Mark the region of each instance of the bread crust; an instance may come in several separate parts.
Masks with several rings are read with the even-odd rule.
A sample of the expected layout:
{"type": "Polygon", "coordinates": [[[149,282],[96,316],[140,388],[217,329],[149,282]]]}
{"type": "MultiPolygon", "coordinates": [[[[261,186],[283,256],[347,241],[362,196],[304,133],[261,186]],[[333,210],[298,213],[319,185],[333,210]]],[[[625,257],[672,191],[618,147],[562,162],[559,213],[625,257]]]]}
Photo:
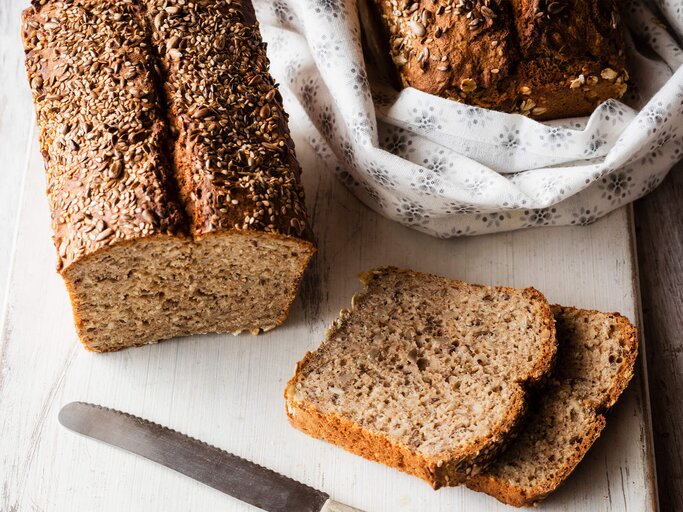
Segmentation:
{"type": "MultiPolygon", "coordinates": [[[[69,290],[78,333],[87,349],[96,349],[82,319],[88,293],[79,290],[71,275],[112,249],[122,249],[138,243],[172,238],[180,244],[204,242],[207,237],[245,235],[257,240],[297,241],[308,254],[285,296],[286,308],[262,330],[282,324],[294,299],[300,278],[316,248],[307,215],[301,173],[278,88],[268,70],[269,64],[250,0],[183,3],[177,7],[160,0],[74,0],[70,2],[35,0],[22,14],[22,36],[48,185],[47,190],[58,262],[57,267],[69,290]]],[[[159,340],[133,339],[131,346],[159,340]]]]}
{"type": "MultiPolygon", "coordinates": [[[[508,413],[496,430],[476,444],[463,449],[444,452],[437,457],[426,456],[415,449],[395,441],[381,433],[368,430],[340,414],[325,414],[309,402],[295,399],[296,385],[314,356],[314,352],[308,352],[301,361],[297,363],[295,373],[286,386],[284,393],[288,418],[292,425],[315,438],[324,440],[370,460],[382,463],[423,479],[435,489],[461,484],[471,475],[477,473],[507,445],[519,429],[527,410],[527,386],[540,381],[552,368],[556,351],[555,327],[554,318],[546,299],[538,290],[528,288],[523,290],[525,296],[541,305],[541,316],[543,324],[548,331],[547,343],[537,364],[524,381],[519,383],[515,394],[509,405],[508,413]]],[[[358,298],[368,291],[367,285],[373,280],[388,273],[397,272],[419,277],[424,274],[394,267],[387,267],[360,274],[360,280],[367,287],[353,298],[352,308],[358,298]]],[[[340,316],[327,331],[325,344],[343,324],[350,312],[343,309],[340,316]]],[[[503,291],[519,291],[512,288],[496,287],[503,291]]],[[[470,285],[478,288],[484,285],[470,285]]]]}
{"type": "MultiPolygon", "coordinates": [[[[585,405],[595,414],[593,420],[571,457],[554,470],[555,477],[531,488],[524,488],[504,479],[484,472],[468,479],[466,483],[468,488],[486,493],[504,503],[518,507],[525,507],[537,505],[564,482],[574,470],[600,435],[606,425],[606,413],[616,402],[632,378],[639,345],[637,329],[628,319],[619,313],[604,313],[594,310],[589,310],[553,305],[553,313],[558,319],[564,315],[605,315],[614,319],[619,327],[620,335],[625,351],[619,371],[606,393],[594,400],[584,400],[585,405]]],[[[537,392],[543,393],[542,386],[537,392]]],[[[561,372],[559,366],[556,371],[561,372]]]]}
{"type": "Polygon", "coordinates": [[[609,98],[620,98],[625,93],[628,74],[625,69],[624,40],[622,23],[613,0],[579,0],[575,2],[535,0],[518,0],[511,2],[496,0],[476,0],[445,5],[421,0],[402,2],[391,0],[373,0],[382,18],[394,62],[398,69],[404,87],[414,87],[422,91],[478,106],[508,112],[517,112],[540,120],[585,115],[591,112],[601,102],[609,98]]]}
{"type": "Polygon", "coordinates": [[[583,458],[585,454],[598,438],[606,425],[605,416],[598,416],[591,426],[590,430],[583,439],[574,455],[567,465],[558,472],[556,479],[543,486],[538,486],[530,490],[515,486],[505,481],[486,474],[481,474],[467,480],[467,487],[473,490],[485,493],[495,498],[503,503],[517,507],[529,507],[537,505],[566,480],[583,458]]]}

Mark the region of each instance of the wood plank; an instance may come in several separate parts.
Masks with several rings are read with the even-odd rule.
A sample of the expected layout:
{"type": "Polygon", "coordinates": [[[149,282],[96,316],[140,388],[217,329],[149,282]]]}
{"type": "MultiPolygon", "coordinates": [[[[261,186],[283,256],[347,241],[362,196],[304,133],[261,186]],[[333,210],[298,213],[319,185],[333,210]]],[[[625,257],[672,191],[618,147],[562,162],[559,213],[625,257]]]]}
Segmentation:
{"type": "Polygon", "coordinates": [[[645,334],[647,338],[647,355],[649,367],[649,384],[652,400],[653,427],[659,484],[660,507],[662,511],[672,511],[683,510],[683,407],[681,392],[683,388],[683,163],[679,163],[663,183],[652,194],[635,203],[635,211],[645,334]]]}
{"type": "Polygon", "coordinates": [[[26,0],[1,0],[0,5],[0,75],[2,82],[0,89],[0,155],[2,155],[2,164],[0,168],[0,242],[0,304],[4,304],[5,295],[16,225],[23,179],[26,170],[29,144],[32,139],[33,109],[24,66],[24,55],[19,35],[21,10],[27,6],[26,0]]]}
{"type": "MultiPolygon", "coordinates": [[[[592,226],[542,229],[457,240],[438,240],[397,225],[367,210],[330,173],[323,170],[303,141],[297,140],[310,208],[321,249],[306,279],[289,321],[283,327],[261,337],[216,335],[196,337],[105,355],[86,353],[77,343],[65,290],[54,270],[55,255],[50,240],[49,216],[43,190],[42,162],[34,145],[31,155],[6,322],[3,331],[0,367],[0,470],[6,478],[0,493],[0,510],[76,510],[121,511],[252,510],[241,503],[172,472],[112,448],[78,437],[57,425],[59,406],[73,400],[86,400],[125,410],[170,426],[331,493],[337,499],[370,512],[395,511],[510,510],[487,497],[462,488],[433,491],[421,481],[309,438],[287,425],[282,393],[296,361],[319,344],[325,329],[358,288],[357,273],[374,266],[392,264],[483,283],[538,287],[554,302],[608,310],[619,310],[631,318],[636,318],[636,293],[628,211],[623,208],[592,226]]],[[[648,441],[650,437],[640,372],[611,415],[606,432],[568,483],[545,504],[544,511],[655,511],[655,494],[648,441]]]]}

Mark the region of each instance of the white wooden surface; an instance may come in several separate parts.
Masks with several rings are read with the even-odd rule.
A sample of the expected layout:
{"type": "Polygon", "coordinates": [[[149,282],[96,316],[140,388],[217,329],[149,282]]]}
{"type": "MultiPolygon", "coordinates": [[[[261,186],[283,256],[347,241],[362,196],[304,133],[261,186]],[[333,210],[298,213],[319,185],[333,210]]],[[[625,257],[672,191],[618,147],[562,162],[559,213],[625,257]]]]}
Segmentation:
{"type": "MultiPolygon", "coordinates": [[[[321,250],[308,274],[288,323],[282,328],[261,337],[203,336],[105,355],[87,353],[77,344],[65,289],[54,269],[55,255],[51,242],[41,158],[33,134],[33,115],[23,73],[22,54],[18,35],[19,13],[27,0],[0,0],[0,302],[10,261],[14,262],[6,301],[0,313],[0,511],[243,511],[254,510],[218,492],[141,459],[71,434],[56,423],[59,406],[73,400],[86,400],[124,410],[170,426],[329,492],[334,498],[367,511],[507,511],[491,498],[461,488],[433,491],[421,481],[357,457],[295,431],[287,423],[281,394],[297,360],[321,341],[324,330],[358,287],[356,273],[374,266],[392,264],[478,282],[540,288],[554,302],[622,312],[633,319],[637,314],[637,295],[628,210],[622,209],[589,228],[557,228],[447,241],[433,239],[384,220],[362,206],[313,160],[309,149],[299,142],[310,209],[321,250]],[[19,202],[21,211],[16,251],[10,251],[19,202]]],[[[655,496],[646,401],[641,371],[611,415],[605,433],[567,484],[544,504],[544,511],[654,511],[655,496]]]]}
{"type": "MultiPolygon", "coordinates": [[[[261,337],[213,335],[166,342],[162,344],[105,355],[87,353],[79,346],[72,326],[70,308],[62,282],[54,271],[55,256],[51,241],[40,154],[32,140],[26,185],[2,342],[0,377],[0,473],[5,481],[0,491],[0,510],[138,511],[249,510],[246,505],[144,460],[71,434],[56,423],[59,406],[73,400],[85,400],[125,410],[180,430],[331,493],[335,499],[370,512],[389,511],[497,511],[506,509],[490,498],[461,488],[433,491],[421,481],[357,457],[293,430],[285,419],[282,392],[297,360],[322,339],[324,330],[358,287],[356,273],[374,266],[392,264],[478,282],[538,287],[554,302],[623,312],[633,319],[636,315],[636,295],[627,210],[623,209],[588,228],[556,228],[447,241],[430,238],[380,218],[359,204],[330,174],[319,170],[308,149],[300,143],[310,210],[321,249],[308,275],[288,323],[283,327],[261,337]]],[[[555,511],[653,511],[655,492],[649,454],[649,438],[640,373],[610,417],[606,432],[571,479],[543,508],[555,511]]]]}
{"type": "Polygon", "coordinates": [[[31,137],[33,110],[30,93],[27,84],[23,53],[19,39],[20,11],[28,4],[28,0],[0,0],[0,305],[5,296],[14,236],[20,199],[21,183],[26,171],[28,143],[31,137]]]}

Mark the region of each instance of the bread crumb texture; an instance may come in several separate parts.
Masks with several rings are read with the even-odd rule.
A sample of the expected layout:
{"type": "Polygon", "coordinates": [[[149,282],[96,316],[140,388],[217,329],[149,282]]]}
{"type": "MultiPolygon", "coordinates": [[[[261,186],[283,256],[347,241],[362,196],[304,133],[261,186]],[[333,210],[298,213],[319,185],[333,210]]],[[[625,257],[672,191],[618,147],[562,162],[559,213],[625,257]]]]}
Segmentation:
{"type": "Polygon", "coordinates": [[[478,472],[505,444],[515,431],[526,409],[526,386],[541,379],[550,370],[556,347],[554,320],[545,298],[537,290],[479,286],[431,275],[385,267],[363,275],[366,288],[354,297],[351,310],[344,310],[331,328],[319,349],[303,358],[286,390],[287,411],[293,425],[311,435],[339,445],[366,458],[387,464],[424,479],[436,488],[461,483],[470,475],[478,472]]]}
{"type": "Polygon", "coordinates": [[[517,506],[528,506],[538,503],[563,482],[579,463],[605,426],[604,412],[614,404],[632,377],[638,348],[638,339],[635,327],[624,317],[616,313],[604,313],[567,307],[554,306],[559,347],[556,367],[546,385],[538,391],[526,424],[519,435],[499,457],[484,471],[468,480],[467,485],[473,489],[483,491],[506,503],[517,506]]]}

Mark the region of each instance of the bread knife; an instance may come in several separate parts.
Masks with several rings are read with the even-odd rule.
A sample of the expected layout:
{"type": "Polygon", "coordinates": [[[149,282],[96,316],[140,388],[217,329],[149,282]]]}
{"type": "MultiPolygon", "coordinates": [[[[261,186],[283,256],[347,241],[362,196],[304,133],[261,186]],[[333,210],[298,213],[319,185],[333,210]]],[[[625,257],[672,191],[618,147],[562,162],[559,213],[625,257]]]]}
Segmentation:
{"type": "Polygon", "coordinates": [[[63,426],[75,432],[128,451],[169,468],[249,504],[268,512],[362,512],[356,509],[334,501],[325,493],[213,446],[160,425],[126,413],[96,405],[82,402],[72,402],[63,407],[59,413],[58,419],[63,426]]]}

